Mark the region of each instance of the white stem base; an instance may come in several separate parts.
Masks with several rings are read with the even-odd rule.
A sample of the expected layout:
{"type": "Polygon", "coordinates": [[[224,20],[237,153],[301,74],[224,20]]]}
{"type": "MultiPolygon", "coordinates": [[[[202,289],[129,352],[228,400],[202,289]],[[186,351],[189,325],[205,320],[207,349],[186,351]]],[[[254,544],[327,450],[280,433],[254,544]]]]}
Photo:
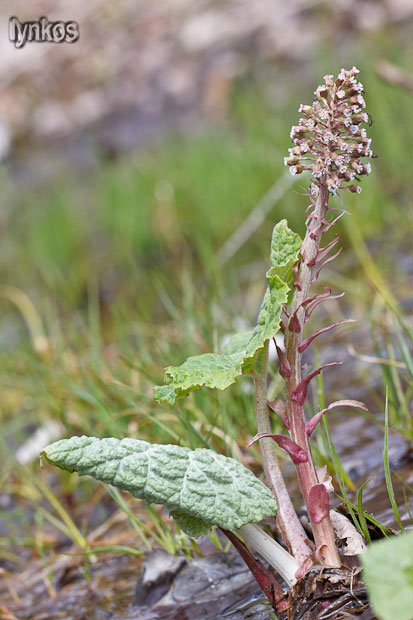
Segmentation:
{"type": "Polygon", "coordinates": [[[286,551],[283,547],[267,534],[256,524],[247,524],[238,529],[237,531],[249,547],[260,555],[274,568],[290,587],[296,583],[295,575],[300,566],[295,558],[286,551]]]}

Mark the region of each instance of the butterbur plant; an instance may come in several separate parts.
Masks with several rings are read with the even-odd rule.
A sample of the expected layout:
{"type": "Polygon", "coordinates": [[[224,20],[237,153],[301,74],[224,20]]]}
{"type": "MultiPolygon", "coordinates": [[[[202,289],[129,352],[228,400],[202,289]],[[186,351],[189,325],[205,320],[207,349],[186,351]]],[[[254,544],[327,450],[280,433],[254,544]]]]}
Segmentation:
{"type": "Polygon", "coordinates": [[[244,558],[274,608],[292,618],[302,618],[306,611],[321,612],[330,619],[345,609],[361,609],[365,603],[365,592],[357,576],[345,565],[336,543],[336,531],[342,516],[330,510],[329,493],[332,488],[326,472],[315,467],[310,446],[311,435],[324,415],[337,407],[366,409],[365,404],[351,400],[337,401],[306,419],[304,409],[311,380],[334,362],[303,373],[303,354],[319,336],[352,319],[345,319],[312,333],[308,329],[308,322],[319,305],[337,297],[329,288],[322,292],[315,288],[321,270],[337,256],[338,235],[323,244],[323,237],[346,212],[343,207],[344,190],[360,193],[360,178],[371,171],[365,160],[372,157],[370,142],[362,125],[368,121],[361,83],[357,81],[358,70],[354,67],[347,71],[342,69],[337,78],[327,75],[315,92],[316,98],[313,105],[300,105],[301,120],[290,132],[294,144],[284,161],[293,175],[309,172],[308,203],[306,214],[306,232],[303,241],[283,220],[274,226],[270,251],[270,267],[266,274],[267,286],[255,329],[233,335],[220,354],[209,353],[188,358],[181,366],[165,368],[166,384],[155,388],[155,399],[174,405],[176,401],[203,387],[225,389],[243,375],[251,377],[254,383],[257,433],[249,443],[259,442],[265,478],[265,485],[239,462],[206,449],[193,450],[173,445],[155,445],[136,439],[75,437],[50,444],[42,454],[49,462],[63,469],[89,475],[127,491],[148,503],[164,504],[184,532],[198,538],[214,526],[221,528],[244,558]],[[311,527],[312,537],[303,529],[285,484],[277,456],[276,445],[288,454],[294,464],[311,527]],[[277,333],[278,370],[285,384],[285,399],[268,403],[268,348],[277,333]],[[257,525],[263,518],[275,516],[283,547],[257,525]],[[271,429],[271,409],[280,417],[285,432],[276,434],[271,429]],[[254,551],[267,561],[267,565],[255,558],[254,551]]]}

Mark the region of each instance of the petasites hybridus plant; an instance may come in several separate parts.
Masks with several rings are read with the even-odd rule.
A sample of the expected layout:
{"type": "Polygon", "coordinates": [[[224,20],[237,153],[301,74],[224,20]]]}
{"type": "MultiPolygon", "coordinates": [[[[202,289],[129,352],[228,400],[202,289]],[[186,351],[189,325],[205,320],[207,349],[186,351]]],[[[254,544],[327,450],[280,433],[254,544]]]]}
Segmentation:
{"type": "MultiPolygon", "coordinates": [[[[330,196],[340,196],[344,188],[359,194],[361,187],[353,182],[370,172],[370,165],[362,160],[373,156],[363,124],[368,121],[363,96],[363,85],[355,79],[358,71],[355,67],[348,71],[342,69],[337,78],[327,75],[315,92],[316,98],[312,106],[302,105],[298,110],[304,115],[290,133],[294,143],[285,162],[292,174],[310,173],[305,237],[303,241],[283,220],[274,227],[271,243],[270,267],[266,274],[267,288],[255,328],[251,331],[235,334],[219,354],[210,353],[188,358],[181,366],[165,368],[166,384],[155,389],[155,399],[174,405],[175,401],[204,386],[224,390],[242,375],[250,376],[254,381],[257,433],[249,444],[259,441],[267,487],[238,461],[204,449],[193,450],[171,445],[154,445],[134,439],[79,437],[59,441],[47,447],[43,454],[49,462],[63,469],[89,475],[127,491],[148,503],[164,504],[188,536],[198,537],[214,526],[220,526],[242,555],[274,607],[282,608],[284,593],[282,587],[264,565],[251,555],[248,546],[263,556],[290,586],[320,565],[339,572],[341,561],[335,541],[336,514],[330,510],[328,493],[332,485],[314,465],[309,440],[317,424],[326,413],[337,407],[365,407],[364,403],[348,400],[336,401],[306,421],[304,410],[310,381],[325,368],[336,363],[326,364],[303,375],[302,355],[316,337],[352,319],[329,325],[312,334],[305,334],[306,324],[319,304],[338,297],[329,289],[322,293],[311,290],[324,266],[340,253],[330,254],[339,241],[337,236],[322,246],[322,238],[345,212],[343,208],[329,205],[330,196]],[[294,509],[280,469],[274,442],[289,455],[295,466],[315,541],[310,541],[294,509]],[[284,344],[277,338],[279,372],[285,383],[285,401],[268,402],[267,395],[269,342],[280,330],[284,344]],[[254,523],[277,514],[277,527],[289,553],[254,523]],[[279,415],[285,428],[284,434],[274,434],[271,429],[270,408],[279,415]]],[[[331,595],[320,596],[324,609],[328,606],[331,595]]]]}

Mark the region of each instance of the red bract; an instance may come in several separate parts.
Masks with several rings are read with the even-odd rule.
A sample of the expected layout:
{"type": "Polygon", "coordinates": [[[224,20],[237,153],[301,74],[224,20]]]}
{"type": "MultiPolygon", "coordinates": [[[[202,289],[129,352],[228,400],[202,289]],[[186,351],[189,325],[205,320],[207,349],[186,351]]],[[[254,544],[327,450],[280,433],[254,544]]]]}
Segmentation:
{"type": "Polygon", "coordinates": [[[308,388],[310,381],[321,372],[324,368],[337,365],[341,365],[343,362],[331,362],[320,367],[314,370],[305,376],[291,394],[291,400],[297,403],[302,406],[305,404],[308,388]]]}
{"type": "Polygon", "coordinates": [[[298,445],[285,435],[280,434],[264,433],[260,433],[255,436],[248,442],[247,447],[249,447],[254,443],[260,439],[264,437],[268,437],[272,439],[284,450],[288,453],[292,460],[294,464],[305,462],[308,460],[308,456],[305,450],[298,445]]]}
{"type": "Polygon", "coordinates": [[[341,325],[348,323],[358,322],[354,319],[345,319],[330,325],[324,328],[320,329],[313,334],[308,337],[304,340],[301,343],[298,347],[298,351],[301,353],[311,344],[314,339],[320,335],[325,333],[330,330],[341,325]]]}
{"type": "Polygon", "coordinates": [[[309,503],[308,508],[310,517],[313,522],[317,524],[321,522],[325,518],[329,515],[329,500],[327,490],[323,484],[318,484],[311,487],[309,494],[309,503]]]}
{"type": "Polygon", "coordinates": [[[363,403],[359,401],[351,400],[342,400],[334,402],[311,418],[311,420],[307,423],[305,428],[307,436],[310,437],[317,425],[325,414],[334,409],[340,407],[353,407],[362,409],[368,411],[367,406],[363,403]]]}

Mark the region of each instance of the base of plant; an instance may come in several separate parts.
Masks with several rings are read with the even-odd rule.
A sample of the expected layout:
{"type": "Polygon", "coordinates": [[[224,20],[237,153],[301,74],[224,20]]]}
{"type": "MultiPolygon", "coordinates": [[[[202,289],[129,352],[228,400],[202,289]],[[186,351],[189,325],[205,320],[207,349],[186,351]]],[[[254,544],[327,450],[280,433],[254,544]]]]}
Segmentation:
{"type": "Polygon", "coordinates": [[[327,567],[318,565],[311,568],[290,590],[288,620],[324,620],[332,620],[354,615],[359,615],[366,611],[370,608],[366,588],[360,577],[361,568],[350,569],[345,567],[337,568],[327,567]]]}
{"type": "MultiPolygon", "coordinates": [[[[313,566],[288,590],[283,588],[273,574],[271,567],[267,567],[251,553],[240,539],[232,532],[222,530],[238,551],[251,571],[255,579],[280,619],[297,620],[340,620],[349,616],[357,616],[370,609],[366,588],[360,576],[361,568],[333,567],[318,565],[313,566]]],[[[375,620],[375,616],[371,615],[369,620],[375,620]]]]}

